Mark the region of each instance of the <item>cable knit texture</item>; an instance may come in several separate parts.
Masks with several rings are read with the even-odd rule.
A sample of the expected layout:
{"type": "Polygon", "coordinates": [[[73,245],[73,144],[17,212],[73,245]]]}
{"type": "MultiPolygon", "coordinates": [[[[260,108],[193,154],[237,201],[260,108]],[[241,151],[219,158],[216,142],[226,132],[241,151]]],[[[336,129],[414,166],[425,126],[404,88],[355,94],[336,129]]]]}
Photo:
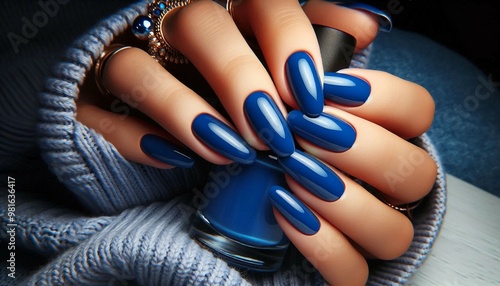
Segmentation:
{"type": "MultiPolygon", "coordinates": [[[[39,144],[42,156],[49,168],[66,187],[90,213],[47,201],[29,194],[19,194],[16,221],[18,225],[16,234],[18,247],[49,259],[45,266],[23,277],[26,285],[122,285],[129,283],[144,285],[319,285],[326,284],[319,274],[295,248],[291,248],[282,269],[275,273],[265,274],[238,272],[191,239],[188,234],[190,218],[194,211],[189,203],[190,197],[185,193],[205,180],[206,166],[201,165],[190,169],[159,170],[127,161],[100,135],[76,120],[76,101],[81,87],[101,51],[129,26],[135,17],[145,10],[145,3],[137,3],[119,11],[76,40],[56,66],[52,77],[47,81],[45,89],[40,95],[38,126],[39,144]]],[[[428,151],[439,164],[439,173],[434,188],[414,214],[415,237],[409,250],[400,258],[389,262],[374,261],[371,266],[369,285],[405,284],[427,255],[438,232],[444,215],[446,198],[444,174],[436,153],[428,137],[424,135],[413,142],[428,151]]],[[[371,46],[355,56],[353,66],[366,67],[371,50],[371,46]]],[[[7,210],[1,209],[2,226],[1,241],[7,240],[7,210]]],[[[6,205],[6,196],[2,196],[2,205],[6,205]]]]}

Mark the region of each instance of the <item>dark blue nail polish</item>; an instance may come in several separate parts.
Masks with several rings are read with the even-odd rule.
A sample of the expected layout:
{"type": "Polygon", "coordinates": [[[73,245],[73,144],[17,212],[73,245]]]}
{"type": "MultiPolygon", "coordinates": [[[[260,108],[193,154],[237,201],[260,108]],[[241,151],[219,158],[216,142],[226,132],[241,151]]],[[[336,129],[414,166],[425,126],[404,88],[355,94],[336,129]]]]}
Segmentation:
{"type": "Polygon", "coordinates": [[[373,6],[367,4],[361,3],[348,3],[344,4],[337,4],[339,5],[353,9],[361,10],[375,15],[379,24],[379,30],[385,32],[390,32],[392,28],[392,20],[389,14],[373,6]]]}
{"type": "Polygon", "coordinates": [[[325,98],[337,103],[348,106],[359,106],[366,102],[371,92],[371,87],[369,83],[364,80],[354,76],[346,74],[327,72],[324,79],[324,94],[325,98]]]}
{"type": "Polygon", "coordinates": [[[183,150],[175,145],[160,137],[156,135],[151,134],[147,134],[142,137],[140,141],[140,145],[143,152],[149,156],[164,163],[177,167],[184,168],[189,168],[194,165],[194,161],[191,156],[187,154],[188,152],[183,150]]]}
{"type": "Polygon", "coordinates": [[[304,234],[308,235],[312,235],[318,232],[320,228],[320,222],[318,219],[307,206],[297,199],[290,193],[284,189],[277,186],[273,186],[269,192],[270,197],[273,204],[276,209],[298,230],[304,234]]]}
{"type": "Polygon", "coordinates": [[[294,152],[295,146],[293,136],[285,119],[271,97],[264,92],[258,91],[249,95],[244,104],[244,110],[247,118],[254,130],[258,135],[271,149],[277,156],[289,156],[294,152]]]}
{"type": "Polygon", "coordinates": [[[345,186],[342,180],[328,167],[320,161],[312,156],[297,150],[291,156],[278,158],[278,161],[286,172],[289,175],[304,187],[319,198],[330,202],[335,201],[341,197],[344,192],[345,186]]]}
{"type": "Polygon", "coordinates": [[[289,113],[288,120],[290,127],[295,134],[321,147],[334,152],[343,152],[351,148],[356,139],[356,131],[350,124],[343,120],[329,114],[323,113],[318,117],[314,118],[309,117],[297,110],[294,110],[289,113]]]}
{"type": "Polygon", "coordinates": [[[314,63],[310,55],[304,52],[296,52],[289,57],[286,63],[286,67],[285,68],[289,85],[300,109],[306,114],[311,117],[316,117],[322,112],[324,105],[324,97],[321,82],[314,63]]]}
{"type": "Polygon", "coordinates": [[[193,205],[197,208],[189,234],[230,264],[240,267],[257,271],[274,271],[280,268],[283,259],[286,253],[289,242],[276,220],[274,216],[269,191],[275,185],[286,186],[284,175],[282,170],[275,158],[259,153],[254,163],[249,165],[244,165],[236,162],[228,165],[216,166],[209,174],[209,182],[200,190],[194,189],[193,205]]]}
{"type": "Polygon", "coordinates": [[[199,114],[194,120],[192,124],[192,130],[196,137],[211,148],[227,158],[245,164],[249,164],[255,161],[256,151],[251,147],[232,129],[223,122],[208,114],[199,114]]]}

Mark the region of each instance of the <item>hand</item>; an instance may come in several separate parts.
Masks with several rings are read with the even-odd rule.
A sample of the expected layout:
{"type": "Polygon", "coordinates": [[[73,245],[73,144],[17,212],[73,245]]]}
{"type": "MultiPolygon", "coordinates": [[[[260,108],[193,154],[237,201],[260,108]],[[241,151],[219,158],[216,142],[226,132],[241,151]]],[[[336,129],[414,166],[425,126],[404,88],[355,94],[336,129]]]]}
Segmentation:
{"type": "MultiPolygon", "coordinates": [[[[297,175],[314,169],[304,170],[304,164],[295,164],[300,160],[307,160],[309,164],[314,166],[314,157],[303,154],[293,154],[285,164],[291,167],[287,180],[293,195],[277,187],[271,192],[277,220],[289,239],[331,285],[365,285],[368,275],[367,258],[393,259],[401,255],[408,249],[413,237],[413,229],[410,219],[388,205],[403,205],[417,201],[427,195],[436,180],[437,165],[425,151],[405,140],[420,135],[430,127],[434,113],[434,103],[431,96],[423,87],[383,72],[357,69],[345,69],[336,74],[325,74],[325,90],[326,106],[322,115],[314,119],[306,118],[300,111],[292,111],[288,117],[288,121],[299,145],[309,153],[326,163],[322,168],[330,178],[327,183],[304,187],[297,175]],[[352,176],[378,189],[373,195],[352,179],[352,176]],[[331,84],[343,81],[341,85],[331,84]]],[[[329,21],[337,21],[334,26],[355,29],[363,26],[352,25],[342,17],[328,17],[327,2],[311,1],[304,6],[304,10],[313,21],[325,24],[329,21]]],[[[371,33],[352,33],[362,39],[371,33]]],[[[312,175],[309,179],[318,182],[322,181],[312,175]]]]}
{"type": "MultiPolygon", "coordinates": [[[[285,136],[280,140],[269,137],[259,138],[255,120],[265,117],[244,108],[248,98],[264,98],[274,109],[274,114],[284,127],[285,104],[310,115],[316,113],[319,105],[323,109],[323,101],[311,101],[312,96],[293,93],[290,86],[305,81],[300,78],[288,78],[286,71],[288,59],[298,51],[306,51],[300,57],[310,56],[309,68],[315,79],[313,84],[321,84],[323,77],[320,54],[310,22],[340,28],[356,36],[359,49],[369,44],[376,35],[378,24],[373,15],[320,1],[311,1],[302,8],[294,1],[261,1],[247,0],[235,8],[235,21],[220,7],[210,1],[199,1],[172,12],[165,22],[166,36],[169,43],[186,55],[207,81],[229,115],[230,121],[195,92],[158,64],[140,49],[132,48],[121,51],[112,57],[105,66],[103,84],[110,92],[151,118],[153,123],[128,114],[112,113],[126,106],[114,105],[114,99],[95,95],[90,88],[84,91],[78,105],[78,119],[88,126],[101,132],[126,159],[161,168],[173,166],[190,167],[193,157],[179,147],[182,143],[208,161],[223,165],[233,160],[248,163],[252,161],[253,149],[263,150],[268,149],[287,155],[294,153],[289,136],[285,136]],[[231,140],[225,141],[213,134],[200,133],[208,124],[216,124],[231,140]],[[245,40],[255,36],[269,72],[245,40]],[[157,152],[170,149],[168,154],[157,152]],[[254,92],[263,91],[267,96],[254,92]]],[[[326,89],[327,106],[319,119],[331,114],[352,126],[355,134],[351,144],[342,143],[344,150],[328,150],[312,135],[297,132],[303,122],[289,122],[298,135],[296,139],[303,148],[325,162],[372,185],[381,191],[387,201],[397,204],[418,200],[428,192],[435,178],[435,164],[425,152],[402,139],[419,135],[429,127],[433,112],[433,103],[428,93],[422,87],[381,72],[349,69],[340,73],[352,75],[369,86],[366,98],[361,100],[359,106],[345,106],[345,101],[326,89]],[[400,175],[404,162],[419,162],[410,166],[411,171],[400,175]]],[[[367,268],[363,255],[387,259],[396,257],[405,251],[412,237],[411,223],[406,217],[382,203],[342,173],[330,167],[345,187],[339,200],[331,202],[320,199],[307,191],[318,191],[311,187],[305,188],[289,176],[288,182],[295,195],[313,211],[321,226],[313,235],[304,234],[288,222],[280,213],[276,212],[277,219],[291,240],[331,284],[358,284],[366,280],[367,268]]],[[[336,89],[334,85],[325,81],[327,89],[336,89]]],[[[315,128],[306,127],[305,131],[314,132],[315,128]]],[[[342,77],[338,73],[329,77],[342,77]]]]}
{"type": "MultiPolygon", "coordinates": [[[[296,109],[300,104],[304,112],[319,114],[323,107],[323,96],[321,89],[323,74],[320,53],[315,36],[308,18],[298,3],[292,0],[267,2],[255,1],[244,1],[234,8],[236,23],[225,10],[211,1],[198,1],[180,9],[172,10],[165,22],[166,37],[169,43],[186,55],[210,85],[223,105],[231,121],[216,110],[199,95],[183,84],[141,50],[135,48],[123,50],[112,57],[103,70],[103,84],[112,93],[153,120],[156,124],[150,124],[130,115],[130,108],[119,104],[112,98],[103,98],[90,88],[84,89],[78,104],[78,119],[87,126],[101,132],[118,150],[127,159],[160,168],[168,168],[173,165],[189,167],[192,162],[190,154],[172,159],[168,154],[156,154],[155,146],[170,146],[172,153],[188,153],[177,147],[183,144],[208,161],[218,164],[225,164],[233,160],[247,163],[253,159],[254,149],[265,150],[270,148],[281,154],[291,154],[294,146],[290,134],[276,135],[265,143],[256,135],[264,130],[254,130],[249,119],[259,120],[262,116],[245,112],[244,102],[254,91],[261,91],[268,96],[269,104],[274,107],[275,114],[283,123],[286,110],[284,103],[296,109]],[[198,134],[193,123],[199,114],[207,114],[225,129],[239,131],[231,135],[233,142],[238,142],[239,148],[223,142],[208,144],[207,140],[217,141],[217,136],[198,134]],[[287,65],[296,71],[291,55],[306,59],[316,90],[315,94],[299,93],[293,94],[291,85],[304,85],[304,78],[288,78],[286,71],[287,65]],[[258,42],[270,74],[248,45],[245,38],[254,37],[258,42]],[[175,137],[174,144],[168,144],[175,137]]],[[[333,14],[348,13],[368,29],[350,31],[358,40],[358,48],[366,45],[374,38],[378,25],[373,17],[365,13],[326,3],[333,14]]],[[[202,124],[208,124],[206,116],[200,120],[202,124]]]]}
{"type": "Polygon", "coordinates": [[[419,200],[430,191],[436,178],[436,164],[425,151],[403,139],[421,134],[428,126],[433,114],[433,104],[427,91],[419,86],[382,72],[351,69],[343,72],[361,76],[371,84],[371,92],[368,100],[360,107],[347,107],[334,104],[327,106],[320,117],[312,119],[306,117],[299,111],[291,111],[288,120],[300,146],[327,164],[322,164],[306,154],[297,153],[281,161],[288,171],[287,182],[294,195],[281,188],[271,190],[277,220],[289,239],[331,285],[364,285],[369,274],[365,258],[393,259],[401,255],[408,249],[413,237],[413,228],[410,220],[403,214],[390,207],[379,199],[394,205],[403,205],[419,200]],[[353,176],[376,188],[375,197],[345,173],[353,176]],[[422,121],[410,123],[412,118],[418,118],[422,121]],[[407,122],[406,130],[402,131],[403,122],[407,122]]]}

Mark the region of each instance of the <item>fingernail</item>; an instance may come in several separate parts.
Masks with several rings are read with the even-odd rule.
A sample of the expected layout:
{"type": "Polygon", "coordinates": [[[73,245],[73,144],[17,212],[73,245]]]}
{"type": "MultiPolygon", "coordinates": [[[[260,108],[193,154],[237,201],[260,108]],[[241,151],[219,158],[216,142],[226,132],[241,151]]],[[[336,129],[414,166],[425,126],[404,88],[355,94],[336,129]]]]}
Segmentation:
{"type": "Polygon", "coordinates": [[[356,131],[350,124],[343,120],[329,114],[323,113],[318,117],[314,118],[309,117],[297,110],[295,110],[289,113],[288,120],[290,127],[295,134],[321,147],[334,152],[343,152],[351,148],[356,139],[356,131]]]}
{"type": "Polygon", "coordinates": [[[192,157],[185,151],[173,144],[159,136],[151,134],[147,134],[142,137],[140,141],[140,146],[143,152],[149,156],[164,163],[177,167],[184,168],[189,168],[194,165],[194,161],[192,157]]]}
{"type": "Polygon", "coordinates": [[[335,72],[341,69],[348,68],[350,65],[356,45],[356,38],[345,32],[329,27],[316,24],[313,24],[313,28],[316,34],[320,48],[324,72],[335,72]]]}
{"type": "Polygon", "coordinates": [[[285,119],[271,97],[265,93],[258,91],[249,95],[244,104],[244,110],[247,118],[254,130],[258,135],[270,148],[277,156],[289,156],[294,152],[295,146],[292,134],[285,119]]]}
{"type": "Polygon", "coordinates": [[[324,80],[324,94],[325,98],[340,104],[348,106],[358,106],[364,104],[368,98],[371,92],[371,86],[367,81],[351,75],[338,73],[326,72],[324,80]]]}
{"type": "Polygon", "coordinates": [[[278,186],[272,186],[269,192],[270,198],[273,205],[295,228],[304,234],[308,235],[312,235],[318,232],[320,228],[320,222],[318,219],[307,206],[297,199],[288,191],[278,186]]]}
{"type": "Polygon", "coordinates": [[[285,67],[289,85],[300,109],[309,116],[314,117],[318,116],[322,112],[324,104],[324,97],[321,82],[314,63],[310,55],[304,52],[296,52],[289,57],[285,67]]]}
{"type": "Polygon", "coordinates": [[[375,15],[379,24],[379,30],[385,32],[390,32],[392,28],[392,20],[389,14],[373,6],[367,4],[361,3],[351,3],[347,4],[337,4],[339,5],[353,9],[361,10],[375,15]]]}
{"type": "Polygon", "coordinates": [[[244,164],[250,164],[254,162],[256,157],[256,151],[246,143],[244,139],[239,136],[236,132],[223,122],[208,114],[199,114],[194,120],[192,124],[192,130],[196,137],[208,146],[222,155],[234,161],[244,164]]]}
{"type": "Polygon", "coordinates": [[[342,180],[328,167],[320,161],[312,156],[298,150],[296,150],[293,154],[287,157],[282,157],[278,158],[278,161],[285,171],[289,175],[304,187],[319,198],[330,202],[335,201],[341,197],[344,191],[345,186],[342,180]]]}

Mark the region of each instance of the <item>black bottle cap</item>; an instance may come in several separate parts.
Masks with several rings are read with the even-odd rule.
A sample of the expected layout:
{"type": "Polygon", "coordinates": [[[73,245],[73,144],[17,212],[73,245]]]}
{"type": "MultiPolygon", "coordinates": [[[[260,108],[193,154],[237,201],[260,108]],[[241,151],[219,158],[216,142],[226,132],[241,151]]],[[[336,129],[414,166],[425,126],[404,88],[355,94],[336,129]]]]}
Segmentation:
{"type": "Polygon", "coordinates": [[[341,69],[349,67],[351,60],[353,56],[356,44],[356,39],[351,35],[345,32],[329,27],[316,24],[312,24],[318,40],[322,58],[324,70],[326,72],[335,72],[341,69]]]}

